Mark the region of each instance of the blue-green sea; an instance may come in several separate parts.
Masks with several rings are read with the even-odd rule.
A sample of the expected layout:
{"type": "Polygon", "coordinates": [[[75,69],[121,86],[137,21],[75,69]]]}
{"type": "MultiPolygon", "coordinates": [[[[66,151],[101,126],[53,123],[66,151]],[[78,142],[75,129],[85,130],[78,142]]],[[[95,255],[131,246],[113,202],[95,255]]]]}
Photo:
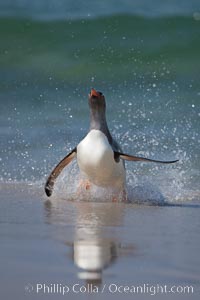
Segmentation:
{"type": "MultiPolygon", "coordinates": [[[[44,1],[2,1],[0,3],[0,191],[0,234],[2,249],[0,257],[3,282],[0,291],[4,299],[49,299],[49,294],[36,294],[36,283],[62,283],[67,285],[93,283],[101,287],[105,284],[131,285],[135,284],[192,285],[195,291],[189,297],[194,300],[199,298],[200,267],[199,263],[200,155],[200,1],[145,1],[44,1]],[[162,165],[137,162],[126,162],[127,188],[130,203],[107,203],[105,191],[96,190],[88,199],[75,198],[79,177],[76,160],[62,172],[55,185],[54,196],[47,201],[43,186],[53,168],[87,133],[89,126],[88,94],[92,87],[105,94],[107,105],[107,121],[111,132],[126,153],[161,160],[180,159],[176,164],[162,165]]],[[[108,289],[101,297],[121,299],[121,293],[111,294],[108,289]]],[[[150,295],[134,295],[140,299],[149,299],[150,295]]],[[[175,293],[173,299],[182,299],[180,293],[175,293]]],[[[133,295],[122,294],[127,299],[132,299],[133,295]]],[[[78,296],[71,292],[68,299],[78,296]]],[[[165,299],[172,299],[170,293],[166,295],[165,299]]],[[[58,299],[65,298],[60,295],[53,295],[58,299]]],[[[83,297],[88,298],[87,292],[83,297]]]]}
{"type": "Polygon", "coordinates": [[[125,14],[85,19],[41,21],[26,18],[6,17],[0,19],[1,52],[0,63],[1,135],[1,181],[13,181],[44,182],[46,176],[52,168],[87,132],[89,124],[89,115],[87,99],[91,87],[97,88],[105,94],[107,102],[107,117],[110,129],[125,151],[137,155],[142,155],[159,159],[181,159],[178,164],[171,166],[162,166],[137,163],[127,164],[127,169],[136,182],[146,177],[162,187],[164,193],[173,192],[170,196],[179,198],[198,196],[200,166],[199,162],[200,96],[199,79],[200,59],[200,22],[192,16],[165,16],[152,18],[125,14]]]}

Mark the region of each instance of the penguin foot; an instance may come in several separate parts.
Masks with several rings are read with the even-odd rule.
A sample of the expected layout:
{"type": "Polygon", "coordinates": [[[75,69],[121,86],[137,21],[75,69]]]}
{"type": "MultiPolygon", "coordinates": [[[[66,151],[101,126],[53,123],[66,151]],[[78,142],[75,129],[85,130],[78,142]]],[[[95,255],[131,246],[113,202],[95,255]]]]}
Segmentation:
{"type": "Polygon", "coordinates": [[[113,204],[114,202],[118,202],[118,200],[116,196],[113,196],[112,199],[113,204]]]}
{"type": "Polygon", "coordinates": [[[85,189],[88,190],[91,188],[91,184],[88,180],[85,184],[85,189]]]}
{"type": "Polygon", "coordinates": [[[128,202],[127,195],[127,193],[125,189],[123,189],[118,195],[114,195],[112,198],[112,202],[128,202]]]}
{"type": "Polygon", "coordinates": [[[87,180],[81,179],[78,186],[77,191],[77,195],[80,195],[83,190],[89,191],[91,187],[91,183],[87,180]]]}

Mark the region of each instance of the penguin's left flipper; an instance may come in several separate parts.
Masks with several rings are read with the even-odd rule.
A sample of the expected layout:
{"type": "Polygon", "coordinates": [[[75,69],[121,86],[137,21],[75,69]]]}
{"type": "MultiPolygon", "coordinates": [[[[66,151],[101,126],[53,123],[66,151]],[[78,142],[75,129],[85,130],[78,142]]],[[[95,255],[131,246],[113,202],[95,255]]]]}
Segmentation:
{"type": "Polygon", "coordinates": [[[153,162],[158,163],[169,164],[174,163],[179,161],[180,160],[167,161],[163,161],[157,160],[141,157],[131,155],[119,152],[114,152],[114,157],[117,162],[119,159],[119,158],[124,160],[131,161],[136,161],[153,162]]]}
{"type": "Polygon", "coordinates": [[[49,176],[46,182],[45,187],[45,191],[47,196],[50,197],[52,195],[54,184],[56,179],[64,168],[65,167],[71,162],[76,155],[76,148],[74,148],[67,156],[63,158],[53,170],[49,176]]]}

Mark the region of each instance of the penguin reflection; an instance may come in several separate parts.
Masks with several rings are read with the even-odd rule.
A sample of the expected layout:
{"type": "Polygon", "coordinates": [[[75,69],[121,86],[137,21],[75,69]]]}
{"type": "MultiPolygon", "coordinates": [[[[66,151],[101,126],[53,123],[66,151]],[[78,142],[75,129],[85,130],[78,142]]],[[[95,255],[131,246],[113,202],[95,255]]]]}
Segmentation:
{"type": "MultiPolygon", "coordinates": [[[[76,221],[74,237],[74,243],[64,242],[72,247],[72,258],[76,267],[78,267],[78,271],[77,275],[79,279],[85,280],[88,283],[99,285],[101,284],[103,276],[103,270],[110,267],[116,261],[119,256],[128,254],[132,255],[134,247],[130,246],[125,247],[120,242],[115,227],[122,226],[124,203],[105,203],[83,202],[74,202],[73,205],[76,211],[76,221]]],[[[63,222],[63,216],[71,203],[67,201],[59,201],[59,205],[54,202],[46,201],[45,205],[47,222],[51,223],[63,222]]]]}
{"type": "Polygon", "coordinates": [[[116,226],[121,224],[123,215],[123,204],[115,205],[115,210],[112,203],[93,203],[89,202],[87,203],[79,203],[77,206],[77,218],[73,251],[74,264],[79,268],[78,277],[85,280],[90,283],[100,284],[102,279],[102,274],[103,270],[115,262],[118,255],[120,245],[115,236],[110,237],[113,232],[107,232],[106,226],[112,225],[116,226]]]}

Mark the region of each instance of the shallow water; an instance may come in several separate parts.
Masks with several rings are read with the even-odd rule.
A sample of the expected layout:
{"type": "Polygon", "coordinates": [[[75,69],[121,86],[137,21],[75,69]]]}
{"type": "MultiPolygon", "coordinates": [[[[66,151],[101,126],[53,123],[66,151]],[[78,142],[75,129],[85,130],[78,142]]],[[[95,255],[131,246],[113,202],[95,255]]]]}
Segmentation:
{"type": "Polygon", "coordinates": [[[16,297],[22,299],[48,299],[52,297],[59,299],[63,298],[60,292],[48,294],[36,289],[37,284],[44,284],[48,285],[55,284],[66,285],[71,289],[65,297],[73,298],[78,295],[87,298],[95,293],[88,292],[78,293],[71,291],[74,285],[86,286],[91,283],[100,290],[106,283],[105,292],[97,294],[100,298],[109,299],[114,297],[119,299],[123,296],[128,299],[133,297],[145,299],[150,297],[150,293],[167,299],[171,299],[170,293],[160,295],[157,291],[159,286],[167,285],[168,290],[171,286],[193,286],[193,293],[187,294],[173,294],[173,299],[181,299],[186,296],[198,300],[200,275],[199,253],[200,247],[199,235],[200,221],[199,217],[200,203],[183,203],[178,206],[159,206],[117,203],[104,203],[69,201],[57,198],[50,201],[44,198],[39,187],[21,184],[3,184],[1,188],[0,217],[1,223],[0,228],[1,250],[1,297],[9,299],[16,297]],[[152,289],[148,293],[135,295],[131,293],[109,292],[109,286],[113,284],[123,286],[135,286],[139,285],[156,286],[157,290],[152,289]]]}

